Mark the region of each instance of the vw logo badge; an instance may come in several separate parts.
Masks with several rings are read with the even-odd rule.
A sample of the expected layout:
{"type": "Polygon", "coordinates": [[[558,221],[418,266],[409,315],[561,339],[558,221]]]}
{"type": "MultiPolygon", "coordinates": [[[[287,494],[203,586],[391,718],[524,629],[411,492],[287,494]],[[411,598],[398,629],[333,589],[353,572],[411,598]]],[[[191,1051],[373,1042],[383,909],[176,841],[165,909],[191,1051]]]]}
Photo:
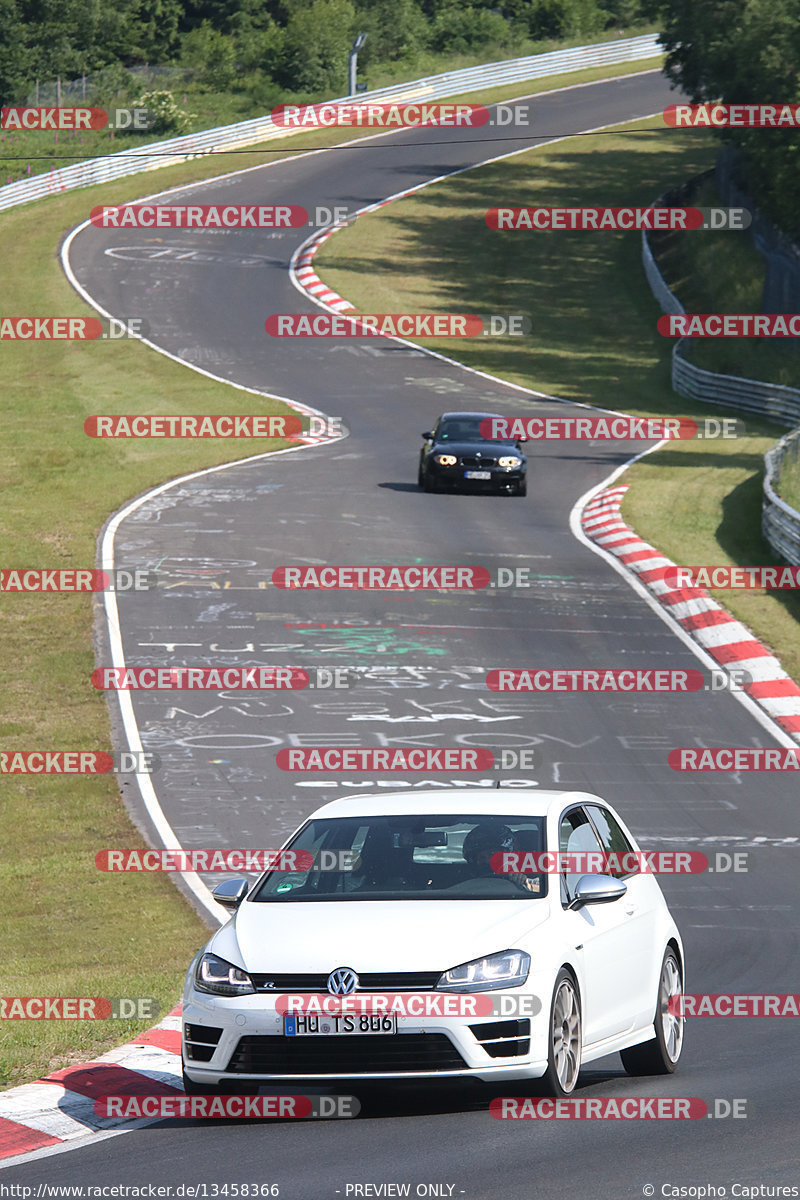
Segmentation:
{"type": "Polygon", "coordinates": [[[330,994],[337,995],[348,995],[354,992],[358,985],[358,977],[355,971],[349,968],[343,967],[334,970],[328,977],[327,982],[327,987],[330,994]]]}

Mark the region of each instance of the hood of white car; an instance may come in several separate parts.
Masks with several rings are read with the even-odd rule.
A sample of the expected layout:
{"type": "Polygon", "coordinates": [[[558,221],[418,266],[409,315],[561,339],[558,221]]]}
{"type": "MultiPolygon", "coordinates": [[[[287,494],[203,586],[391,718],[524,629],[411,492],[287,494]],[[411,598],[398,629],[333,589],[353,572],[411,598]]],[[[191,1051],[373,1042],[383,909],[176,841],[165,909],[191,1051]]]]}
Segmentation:
{"type": "Polygon", "coordinates": [[[549,901],[545,898],[502,901],[364,901],[341,903],[243,903],[234,919],[217,933],[208,946],[215,954],[253,973],[326,973],[344,965],[358,972],[442,971],[469,960],[506,949],[525,948],[529,933],[549,917],[549,901]]]}

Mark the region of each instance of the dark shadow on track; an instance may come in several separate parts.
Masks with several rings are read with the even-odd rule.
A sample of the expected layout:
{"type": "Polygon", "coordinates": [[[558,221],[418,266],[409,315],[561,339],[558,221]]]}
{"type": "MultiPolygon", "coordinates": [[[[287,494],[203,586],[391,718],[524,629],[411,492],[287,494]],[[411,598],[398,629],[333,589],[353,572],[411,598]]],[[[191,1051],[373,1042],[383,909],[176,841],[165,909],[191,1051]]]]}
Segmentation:
{"type": "MultiPolygon", "coordinates": [[[[501,1097],[539,1098],[547,1095],[540,1080],[510,1081],[504,1084],[487,1084],[471,1079],[460,1079],[456,1081],[433,1080],[415,1081],[393,1081],[389,1084],[354,1082],[352,1086],[343,1085],[337,1088],[282,1083],[260,1089],[263,1094],[357,1095],[361,1110],[356,1118],[314,1118],[315,1121],[363,1119],[388,1119],[476,1112],[488,1112],[492,1101],[501,1097]]],[[[211,1120],[175,1119],[152,1122],[145,1127],[150,1130],[200,1126],[204,1127],[259,1124],[292,1124],[296,1122],[284,1118],[216,1119],[211,1120]]],[[[623,1069],[594,1070],[581,1071],[575,1097],[583,1095],[587,1089],[610,1083],[617,1085],[629,1078],[623,1069]]]]}

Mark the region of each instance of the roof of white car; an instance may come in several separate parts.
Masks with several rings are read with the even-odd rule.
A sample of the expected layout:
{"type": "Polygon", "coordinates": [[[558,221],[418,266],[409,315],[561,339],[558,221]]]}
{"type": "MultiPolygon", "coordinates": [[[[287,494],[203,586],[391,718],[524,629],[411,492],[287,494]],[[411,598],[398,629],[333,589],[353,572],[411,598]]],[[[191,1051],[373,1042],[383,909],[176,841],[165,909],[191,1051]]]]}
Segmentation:
{"type": "Polygon", "coordinates": [[[353,816],[401,814],[416,815],[462,813],[488,816],[494,814],[543,816],[553,807],[561,809],[569,803],[604,802],[600,797],[586,792],[567,790],[562,791],[524,788],[501,788],[497,789],[479,788],[425,789],[414,793],[381,791],[334,800],[316,810],[311,816],[328,818],[353,816]]]}

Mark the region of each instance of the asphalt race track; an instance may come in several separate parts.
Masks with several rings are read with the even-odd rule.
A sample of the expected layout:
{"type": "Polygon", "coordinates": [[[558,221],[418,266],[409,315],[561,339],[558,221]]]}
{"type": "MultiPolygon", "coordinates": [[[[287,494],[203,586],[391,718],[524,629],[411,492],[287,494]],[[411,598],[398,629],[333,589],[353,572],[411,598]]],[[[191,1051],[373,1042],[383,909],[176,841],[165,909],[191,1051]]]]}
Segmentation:
{"type": "MultiPolygon", "coordinates": [[[[418,776],[296,775],[276,768],[275,752],[284,746],[479,746],[534,749],[534,770],[505,772],[504,780],[595,790],[618,807],[646,848],[750,849],[750,873],[663,877],[662,886],[686,942],[688,992],[780,993],[797,991],[796,845],[771,844],[796,833],[796,784],[779,774],[678,774],[667,767],[667,751],[681,745],[770,746],[775,740],[731,694],[610,697],[500,695],[484,687],[485,671],[503,666],[699,667],[698,659],[621,577],[569,533],[569,513],[577,500],[646,444],[530,443],[528,498],[424,494],[415,485],[419,436],[442,410],[478,407],[525,414],[563,411],[557,401],[537,399],[397,343],[347,339],[273,339],[263,332],[266,315],[314,309],[289,281],[288,261],[306,232],[100,231],[90,226],[74,237],[69,262],[80,285],[103,308],[117,315],[145,314],[160,348],[215,375],[341,416],[350,434],[343,440],[200,475],[142,502],[120,525],[115,542],[118,566],[158,566],[159,589],[120,598],[120,626],[128,665],[346,667],[357,679],[351,691],[132,694],[143,745],[164,761],[154,781],[165,814],[184,847],[273,846],[319,803],[349,792],[421,782],[418,776]],[[269,582],[277,565],[417,563],[530,568],[531,587],[421,593],[281,591],[269,582]]],[[[488,1113],[491,1088],[406,1088],[396,1094],[349,1087],[363,1102],[358,1120],[303,1124],[165,1122],[6,1170],[3,1183],[277,1183],[284,1200],[334,1200],[354,1184],[444,1185],[437,1194],[474,1200],[662,1196],[662,1185],[716,1185],[797,1183],[796,1122],[800,1045],[790,1019],[698,1019],[689,1022],[682,1063],[674,1077],[629,1079],[615,1056],[582,1072],[578,1095],[699,1096],[707,1101],[746,1099],[746,1120],[496,1122],[488,1113]]],[[[368,143],[295,158],[172,193],[171,200],[360,208],[425,180],[521,148],[528,140],[491,140],[494,129],[405,131],[368,143]]],[[[653,72],[534,98],[533,136],[562,136],[658,112],[675,97],[653,72]]]]}

